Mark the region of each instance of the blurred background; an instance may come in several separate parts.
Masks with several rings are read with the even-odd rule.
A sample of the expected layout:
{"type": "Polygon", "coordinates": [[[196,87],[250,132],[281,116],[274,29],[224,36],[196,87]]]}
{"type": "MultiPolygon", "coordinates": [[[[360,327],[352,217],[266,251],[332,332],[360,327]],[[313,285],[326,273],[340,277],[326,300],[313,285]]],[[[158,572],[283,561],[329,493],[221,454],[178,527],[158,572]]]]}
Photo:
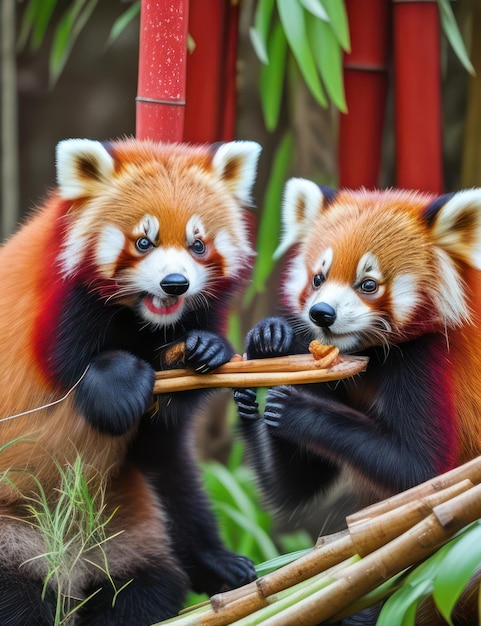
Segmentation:
{"type": "MultiPolygon", "coordinates": [[[[291,176],[302,176],[330,186],[398,186],[439,193],[481,184],[481,3],[477,0],[437,0],[420,2],[387,0],[189,0],[186,103],[184,141],[207,142],[237,138],[259,141],[263,148],[255,194],[257,260],[249,289],[234,302],[229,335],[240,351],[246,331],[262,317],[282,310],[277,288],[284,264],[271,261],[279,233],[279,209],[284,181],[291,176]]],[[[136,134],[136,97],[138,93],[140,1],[136,0],[2,0],[1,5],[1,123],[2,201],[0,211],[0,238],[6,238],[55,183],[54,150],[58,140],[70,137],[109,139],[136,134]]],[[[247,553],[246,542],[256,542],[257,561],[272,556],[276,549],[268,543],[272,523],[243,499],[243,488],[253,497],[242,462],[242,453],[233,442],[233,412],[224,396],[207,412],[199,436],[203,459],[220,459],[235,476],[239,490],[221,468],[206,469],[206,479],[226,518],[223,522],[234,549],[247,553]],[[265,535],[248,521],[253,519],[266,529],[265,535]],[[242,524],[247,534],[235,539],[242,524]]],[[[303,513],[284,524],[289,532],[299,525],[312,533],[282,545],[281,550],[305,546],[320,529],[320,516],[303,513]]],[[[344,512],[328,515],[323,527],[336,526],[344,512]]]]}

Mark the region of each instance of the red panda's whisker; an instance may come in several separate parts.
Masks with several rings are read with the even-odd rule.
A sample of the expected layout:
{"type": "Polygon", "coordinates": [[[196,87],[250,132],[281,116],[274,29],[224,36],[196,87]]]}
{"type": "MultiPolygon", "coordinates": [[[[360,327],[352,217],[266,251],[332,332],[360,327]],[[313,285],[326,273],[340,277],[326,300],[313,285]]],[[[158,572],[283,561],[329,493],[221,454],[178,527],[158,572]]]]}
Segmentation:
{"type": "Polygon", "coordinates": [[[47,409],[59,404],[67,399],[79,385],[85,376],[90,366],[89,364],[80,377],[66,393],[60,398],[49,403],[15,414],[1,418],[0,417],[0,422],[2,422],[14,419],[37,412],[41,410],[47,409]]]}

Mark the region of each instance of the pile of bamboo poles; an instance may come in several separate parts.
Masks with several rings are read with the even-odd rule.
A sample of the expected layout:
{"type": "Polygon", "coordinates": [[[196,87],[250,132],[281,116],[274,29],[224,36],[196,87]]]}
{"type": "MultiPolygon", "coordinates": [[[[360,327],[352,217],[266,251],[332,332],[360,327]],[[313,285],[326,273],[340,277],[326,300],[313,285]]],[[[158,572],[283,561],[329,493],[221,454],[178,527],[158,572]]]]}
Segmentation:
{"type": "Polygon", "coordinates": [[[248,585],[235,590],[213,596],[208,603],[161,624],[174,623],[178,626],[251,626],[258,623],[267,626],[313,626],[341,615],[350,614],[349,607],[360,598],[374,590],[401,571],[426,559],[463,527],[481,517],[481,456],[472,461],[418,486],[382,501],[348,517],[346,530],[320,538],[314,548],[304,556],[248,585]]]}

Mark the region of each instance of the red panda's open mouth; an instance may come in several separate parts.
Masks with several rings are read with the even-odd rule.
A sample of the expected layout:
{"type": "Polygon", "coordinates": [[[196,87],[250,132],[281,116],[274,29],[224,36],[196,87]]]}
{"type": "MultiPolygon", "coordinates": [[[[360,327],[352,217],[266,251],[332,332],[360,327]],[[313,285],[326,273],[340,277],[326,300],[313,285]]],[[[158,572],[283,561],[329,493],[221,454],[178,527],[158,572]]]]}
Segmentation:
{"type": "Polygon", "coordinates": [[[153,313],[157,315],[168,315],[176,312],[180,308],[181,304],[181,300],[177,297],[173,296],[163,299],[158,296],[146,295],[142,300],[148,310],[153,313]]]}

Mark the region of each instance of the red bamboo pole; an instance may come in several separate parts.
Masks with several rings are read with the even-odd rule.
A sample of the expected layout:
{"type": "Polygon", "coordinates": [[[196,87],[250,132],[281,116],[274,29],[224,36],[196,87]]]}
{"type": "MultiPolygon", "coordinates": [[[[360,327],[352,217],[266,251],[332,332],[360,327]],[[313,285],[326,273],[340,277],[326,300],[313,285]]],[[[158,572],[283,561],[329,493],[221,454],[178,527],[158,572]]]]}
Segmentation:
{"type": "Polygon", "coordinates": [[[194,50],[187,57],[187,70],[186,107],[183,139],[188,142],[202,143],[233,139],[235,126],[235,95],[237,47],[239,7],[228,0],[190,0],[189,19],[189,32],[195,45],[194,50]]]}
{"type": "Polygon", "coordinates": [[[223,125],[222,126],[221,139],[224,141],[230,141],[235,138],[236,130],[237,108],[237,60],[240,6],[240,2],[230,2],[226,16],[226,22],[224,33],[225,58],[223,83],[224,87],[223,125]]]}
{"type": "Polygon", "coordinates": [[[440,30],[438,5],[436,0],[393,0],[393,28],[395,84],[394,94],[395,102],[396,165],[397,175],[396,186],[404,188],[412,188],[437,193],[443,193],[440,57],[440,30]]]}
{"type": "Polygon", "coordinates": [[[344,56],[344,79],[348,114],[341,114],[339,134],[339,186],[355,188],[363,185],[367,187],[376,187],[379,183],[382,141],[388,78],[389,44],[389,0],[347,0],[346,5],[348,16],[351,41],[351,53],[344,56]]]}
{"type": "Polygon", "coordinates": [[[139,70],[136,104],[136,135],[138,139],[151,139],[159,141],[176,142],[182,140],[185,97],[188,10],[189,0],[142,0],[140,18],[139,70]]]}

